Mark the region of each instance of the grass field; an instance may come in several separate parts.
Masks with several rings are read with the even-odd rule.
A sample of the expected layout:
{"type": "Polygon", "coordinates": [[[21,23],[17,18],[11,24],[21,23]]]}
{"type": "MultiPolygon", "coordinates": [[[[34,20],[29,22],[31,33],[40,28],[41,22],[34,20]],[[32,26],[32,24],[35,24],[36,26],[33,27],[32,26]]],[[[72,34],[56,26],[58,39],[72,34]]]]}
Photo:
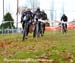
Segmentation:
{"type": "Polygon", "coordinates": [[[24,41],[22,41],[22,35],[20,34],[12,34],[0,35],[0,63],[75,63],[75,30],[73,31],[69,31],[65,34],[60,33],[62,32],[56,31],[56,32],[54,31],[46,32],[44,36],[37,39],[37,40],[32,37],[32,34],[29,34],[28,39],[24,41]],[[30,60],[27,62],[25,61],[30,60]]]}

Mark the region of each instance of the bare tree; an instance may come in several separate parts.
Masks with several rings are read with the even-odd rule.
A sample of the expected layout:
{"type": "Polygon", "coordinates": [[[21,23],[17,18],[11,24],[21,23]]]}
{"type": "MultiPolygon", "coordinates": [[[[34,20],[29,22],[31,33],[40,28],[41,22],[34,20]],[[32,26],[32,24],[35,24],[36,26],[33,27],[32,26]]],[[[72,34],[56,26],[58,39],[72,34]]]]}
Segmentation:
{"type": "Polygon", "coordinates": [[[39,0],[29,0],[28,3],[30,2],[32,10],[35,11],[38,6],[39,8],[40,2],[39,4],[39,0]]]}

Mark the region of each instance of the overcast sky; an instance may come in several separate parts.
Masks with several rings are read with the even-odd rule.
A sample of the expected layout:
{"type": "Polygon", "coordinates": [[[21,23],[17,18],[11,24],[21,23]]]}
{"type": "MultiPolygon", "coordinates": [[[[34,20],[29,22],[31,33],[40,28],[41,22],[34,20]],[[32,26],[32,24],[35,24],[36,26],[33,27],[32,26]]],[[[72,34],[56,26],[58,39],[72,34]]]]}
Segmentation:
{"type": "MultiPolygon", "coordinates": [[[[74,6],[75,8],[75,4],[74,0],[39,0],[40,2],[40,8],[45,10],[48,15],[49,18],[50,14],[50,10],[52,9],[51,6],[52,8],[51,4],[52,6],[52,1],[54,1],[54,11],[55,9],[54,14],[54,18],[58,20],[60,20],[61,14],[62,16],[63,6],[63,1],[64,3],[64,11],[65,9],[64,13],[68,16],[69,20],[70,21],[74,19],[75,19],[75,10],[74,6]]],[[[5,13],[9,11],[10,11],[15,21],[16,19],[16,13],[17,5],[16,7],[17,1],[15,0],[4,0],[5,2],[4,7],[5,7],[4,10],[5,8],[5,13]]],[[[20,7],[25,6],[25,5],[30,7],[29,3],[26,3],[31,1],[26,0],[19,0],[19,5],[20,7]]],[[[3,0],[1,0],[0,1],[0,24],[2,21],[3,9],[2,4],[3,6],[3,0]]],[[[36,1],[37,1],[38,0],[36,0],[36,1]]],[[[20,19],[20,18],[19,17],[19,19],[20,19]]]]}

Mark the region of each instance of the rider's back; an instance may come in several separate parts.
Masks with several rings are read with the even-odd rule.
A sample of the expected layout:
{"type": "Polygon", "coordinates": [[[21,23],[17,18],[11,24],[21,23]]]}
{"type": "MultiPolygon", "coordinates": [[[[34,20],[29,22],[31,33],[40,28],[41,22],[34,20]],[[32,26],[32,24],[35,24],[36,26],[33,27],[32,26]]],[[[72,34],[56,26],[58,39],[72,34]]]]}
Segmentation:
{"type": "Polygon", "coordinates": [[[42,20],[47,20],[48,18],[47,19],[47,14],[45,12],[41,12],[42,18],[41,16],[42,20]]]}

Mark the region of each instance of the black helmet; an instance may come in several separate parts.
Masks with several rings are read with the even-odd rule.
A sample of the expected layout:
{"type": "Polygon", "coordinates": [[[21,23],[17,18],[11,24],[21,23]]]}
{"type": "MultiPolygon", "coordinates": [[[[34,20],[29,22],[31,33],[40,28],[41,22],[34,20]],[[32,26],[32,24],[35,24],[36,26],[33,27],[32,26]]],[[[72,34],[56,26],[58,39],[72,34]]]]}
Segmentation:
{"type": "Polygon", "coordinates": [[[37,11],[40,11],[40,8],[38,6],[37,11]]]}
{"type": "Polygon", "coordinates": [[[66,16],[64,13],[63,16],[66,16]]]}

